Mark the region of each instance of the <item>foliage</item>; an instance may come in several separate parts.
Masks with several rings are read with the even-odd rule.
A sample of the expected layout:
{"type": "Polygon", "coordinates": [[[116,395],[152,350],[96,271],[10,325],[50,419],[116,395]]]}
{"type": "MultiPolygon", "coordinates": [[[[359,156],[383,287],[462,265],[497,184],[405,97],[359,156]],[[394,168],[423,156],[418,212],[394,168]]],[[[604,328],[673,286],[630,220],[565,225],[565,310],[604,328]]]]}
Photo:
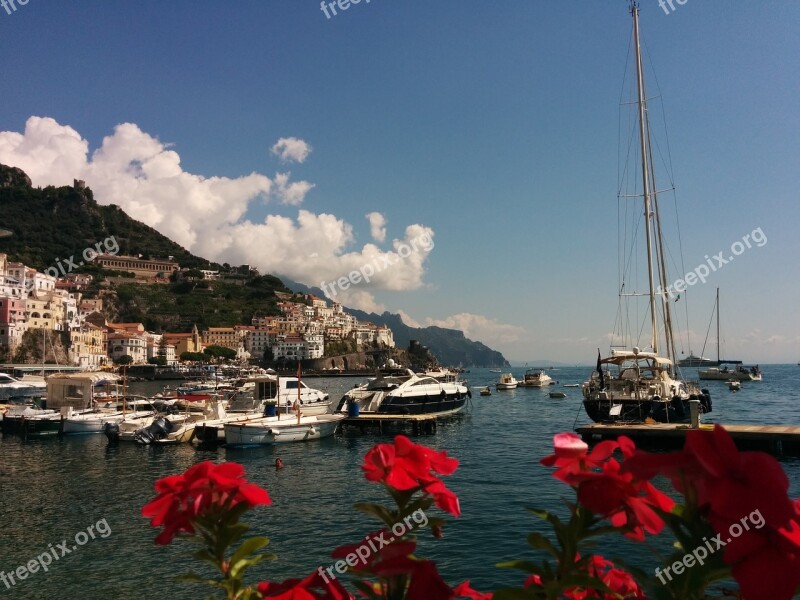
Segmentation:
{"type": "Polygon", "coordinates": [[[128,365],[132,363],[134,359],[129,355],[122,355],[114,360],[115,364],[120,365],[128,365]]]}
{"type": "Polygon", "coordinates": [[[150,364],[160,366],[165,366],[167,365],[167,361],[166,357],[158,356],[154,357],[152,357],[147,360],[148,364],[150,364]]]}
{"type": "Polygon", "coordinates": [[[210,345],[203,350],[203,353],[207,355],[215,358],[230,359],[236,359],[236,351],[230,348],[222,346],[216,345],[210,345]]]}
{"type": "Polygon", "coordinates": [[[179,357],[181,361],[204,362],[208,360],[208,355],[201,352],[182,352],[179,357]]]}

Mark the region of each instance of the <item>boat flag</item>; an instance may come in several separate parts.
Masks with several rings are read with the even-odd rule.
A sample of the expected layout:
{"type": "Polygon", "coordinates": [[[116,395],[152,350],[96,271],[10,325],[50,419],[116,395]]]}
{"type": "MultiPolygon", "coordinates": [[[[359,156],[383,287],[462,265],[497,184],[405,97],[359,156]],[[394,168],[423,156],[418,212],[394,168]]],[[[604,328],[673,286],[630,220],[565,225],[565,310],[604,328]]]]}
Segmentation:
{"type": "Polygon", "coordinates": [[[598,355],[596,369],[599,373],[600,385],[600,390],[604,390],[605,387],[604,376],[601,363],[601,357],[599,347],[598,349],[598,355]]]}

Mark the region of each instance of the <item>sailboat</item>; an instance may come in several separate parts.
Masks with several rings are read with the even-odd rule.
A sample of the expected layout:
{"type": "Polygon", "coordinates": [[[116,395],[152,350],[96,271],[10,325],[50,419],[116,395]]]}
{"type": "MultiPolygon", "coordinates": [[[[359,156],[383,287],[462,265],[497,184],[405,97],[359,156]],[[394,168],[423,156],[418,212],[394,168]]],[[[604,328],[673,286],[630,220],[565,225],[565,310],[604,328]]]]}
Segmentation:
{"type": "Polygon", "coordinates": [[[752,367],[743,366],[742,361],[736,360],[724,360],[720,359],[720,318],[719,289],[717,287],[715,304],[717,339],[717,357],[716,366],[711,368],[699,370],[699,379],[704,380],[741,381],[755,380],[762,381],[762,375],[758,366],[752,367]],[[733,368],[726,365],[734,365],[733,368]]]}
{"type": "MultiPolygon", "coordinates": [[[[638,1],[631,0],[630,8],[633,24],[633,43],[636,65],[638,147],[641,157],[641,193],[634,196],[643,200],[648,287],[648,310],[651,334],[649,348],[642,349],[636,346],[612,349],[611,354],[603,358],[598,350],[596,369],[589,380],[582,385],[583,405],[588,416],[595,422],[654,420],[658,422],[688,422],[690,418],[690,401],[699,401],[702,413],[711,411],[711,396],[695,384],[683,381],[679,376],[675,362],[675,344],[672,329],[670,299],[665,291],[669,289],[655,175],[640,41],[638,1]]],[[[620,294],[620,302],[623,296],[640,295],[624,293],[625,287],[623,283],[620,294]]]]}

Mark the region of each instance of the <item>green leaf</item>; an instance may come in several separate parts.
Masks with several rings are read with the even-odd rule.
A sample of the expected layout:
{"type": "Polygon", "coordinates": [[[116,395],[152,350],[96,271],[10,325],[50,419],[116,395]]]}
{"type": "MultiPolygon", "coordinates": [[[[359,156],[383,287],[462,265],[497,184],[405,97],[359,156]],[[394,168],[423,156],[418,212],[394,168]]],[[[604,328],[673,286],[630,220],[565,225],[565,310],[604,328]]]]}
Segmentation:
{"type": "Polygon", "coordinates": [[[384,506],[372,503],[357,503],[353,505],[356,510],[372,515],[376,517],[389,527],[391,527],[396,521],[393,513],[384,506]]]}
{"type": "Polygon", "coordinates": [[[557,559],[561,554],[545,536],[536,532],[528,534],[528,544],[534,548],[546,551],[557,559]]]}
{"type": "Polygon", "coordinates": [[[540,567],[533,562],[521,560],[514,560],[495,564],[497,568],[506,568],[520,570],[527,573],[536,573],[540,572],[540,567]]]}
{"type": "Polygon", "coordinates": [[[231,557],[229,561],[231,565],[235,565],[239,561],[249,556],[259,549],[269,545],[269,540],[265,537],[252,537],[245,540],[231,557]]]}

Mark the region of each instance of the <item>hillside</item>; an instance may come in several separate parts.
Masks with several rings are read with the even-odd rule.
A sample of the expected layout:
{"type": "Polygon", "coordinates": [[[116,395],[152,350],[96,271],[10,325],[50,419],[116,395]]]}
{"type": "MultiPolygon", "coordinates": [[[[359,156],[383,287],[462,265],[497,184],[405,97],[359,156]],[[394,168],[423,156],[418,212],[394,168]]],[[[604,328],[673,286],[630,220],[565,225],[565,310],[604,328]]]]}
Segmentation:
{"type": "MultiPolygon", "coordinates": [[[[119,254],[158,258],[172,256],[183,267],[225,270],[222,266],[193,255],[152,228],[131,218],[117,206],[98,206],[89,188],[61,187],[32,188],[30,180],[22,170],[0,165],[0,228],[11,232],[10,236],[0,237],[0,252],[8,254],[11,260],[20,261],[39,270],[54,266],[58,258],[75,257],[76,264],[84,249],[113,237],[119,247],[119,254]]],[[[126,322],[142,322],[151,331],[187,331],[196,323],[199,328],[249,323],[252,316],[278,314],[274,291],[289,291],[278,278],[267,276],[226,280],[177,282],[166,285],[144,285],[118,277],[94,265],[86,265],[74,271],[91,273],[96,279],[85,293],[85,297],[102,297],[108,320],[126,322]]]]}

